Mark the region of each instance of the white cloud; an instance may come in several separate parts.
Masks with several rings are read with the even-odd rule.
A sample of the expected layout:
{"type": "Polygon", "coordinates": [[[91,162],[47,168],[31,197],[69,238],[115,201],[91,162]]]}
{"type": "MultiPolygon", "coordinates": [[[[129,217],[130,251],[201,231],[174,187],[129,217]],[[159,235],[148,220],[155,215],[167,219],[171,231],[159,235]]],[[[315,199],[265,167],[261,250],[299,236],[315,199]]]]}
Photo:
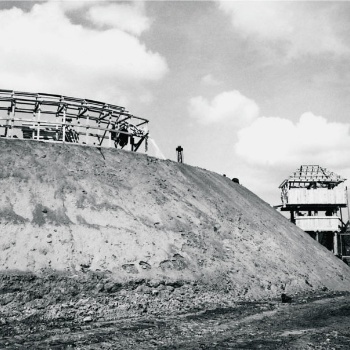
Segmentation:
{"type": "Polygon", "coordinates": [[[135,2],[133,3],[119,3],[117,4],[115,3],[102,6],[98,6],[90,7],[88,14],[88,18],[96,25],[103,28],[106,27],[118,28],[125,31],[135,35],[139,35],[150,27],[150,19],[144,15],[144,7],[142,2],[135,2]]]}
{"type": "Polygon", "coordinates": [[[273,205],[280,204],[280,191],[277,186],[302,164],[319,165],[328,169],[348,179],[350,178],[350,123],[338,123],[332,122],[323,117],[308,112],[301,115],[300,119],[295,123],[285,118],[271,117],[259,117],[249,126],[240,130],[238,134],[238,140],[234,148],[235,154],[239,157],[237,161],[244,162],[239,166],[242,176],[241,181],[250,189],[273,205]]]}
{"type": "Polygon", "coordinates": [[[274,51],[282,52],[289,58],[294,58],[309,54],[323,54],[321,53],[342,54],[349,53],[349,48],[344,42],[336,29],[339,24],[335,16],[333,17],[335,5],[331,4],[321,5],[312,3],[281,1],[274,1],[270,2],[260,1],[219,1],[219,8],[231,17],[233,27],[240,34],[247,38],[256,39],[262,42],[274,43],[274,51]]]}
{"type": "Polygon", "coordinates": [[[250,35],[254,34],[264,38],[273,39],[277,39],[284,38],[292,33],[294,29],[292,23],[292,13],[287,10],[286,4],[279,2],[242,2],[220,1],[219,6],[224,12],[231,16],[232,23],[235,28],[242,31],[243,34],[250,35]]]}
{"type": "Polygon", "coordinates": [[[54,2],[60,6],[65,12],[67,12],[85,9],[95,5],[99,3],[103,3],[104,0],[54,0],[47,0],[47,2],[54,2]]]}
{"type": "Polygon", "coordinates": [[[248,124],[258,116],[259,109],[256,103],[252,100],[246,97],[236,90],[232,91],[223,92],[216,96],[210,102],[201,96],[195,97],[190,99],[188,110],[191,117],[196,119],[201,123],[206,124],[226,122],[237,127],[241,127],[248,124]]]}
{"type": "Polygon", "coordinates": [[[214,78],[212,74],[208,74],[204,76],[203,76],[201,80],[202,83],[209,86],[216,86],[221,84],[221,82],[214,78]]]}
{"type": "Polygon", "coordinates": [[[113,103],[125,104],[131,96],[142,96],[147,95],[145,84],[149,81],[155,81],[161,79],[167,71],[167,65],[164,59],[158,53],[150,52],[138,38],[118,28],[113,28],[104,30],[85,27],[81,24],[73,24],[67,16],[60,2],[37,3],[28,13],[16,8],[0,11],[0,37],[2,44],[0,48],[0,80],[3,87],[8,89],[59,93],[88,98],[94,98],[113,103]]]}
{"type": "Polygon", "coordinates": [[[316,164],[333,167],[341,169],[350,156],[350,124],[330,122],[326,118],[314,115],[310,112],[302,114],[297,124],[287,119],[272,117],[261,117],[257,119],[249,126],[243,129],[238,132],[238,141],[235,148],[237,154],[251,164],[260,165],[283,167],[287,166],[295,168],[301,164],[316,164]]]}

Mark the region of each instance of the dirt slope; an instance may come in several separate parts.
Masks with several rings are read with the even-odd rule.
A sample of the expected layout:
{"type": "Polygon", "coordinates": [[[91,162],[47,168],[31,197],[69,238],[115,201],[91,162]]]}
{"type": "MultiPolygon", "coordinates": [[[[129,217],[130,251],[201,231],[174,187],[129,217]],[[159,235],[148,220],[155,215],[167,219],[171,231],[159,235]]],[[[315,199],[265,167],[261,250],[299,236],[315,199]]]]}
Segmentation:
{"type": "Polygon", "coordinates": [[[0,140],[0,267],[2,271],[16,270],[38,272],[52,270],[73,273],[92,271],[110,271],[115,279],[122,282],[141,279],[199,281],[235,292],[237,296],[263,297],[267,295],[276,295],[285,289],[289,292],[322,288],[345,290],[350,288],[350,269],[250,191],[222,176],[205,170],[169,161],[163,161],[140,154],[116,150],[18,140],[0,140]]]}

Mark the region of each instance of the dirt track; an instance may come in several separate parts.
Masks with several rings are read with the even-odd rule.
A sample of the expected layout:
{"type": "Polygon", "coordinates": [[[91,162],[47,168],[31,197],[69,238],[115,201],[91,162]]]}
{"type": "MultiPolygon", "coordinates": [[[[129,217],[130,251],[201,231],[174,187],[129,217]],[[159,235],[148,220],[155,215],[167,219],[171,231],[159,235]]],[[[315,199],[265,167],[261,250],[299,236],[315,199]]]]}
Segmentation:
{"type": "MultiPolygon", "coordinates": [[[[52,306],[67,305],[67,300],[56,299],[55,303],[46,308],[39,307],[31,310],[32,314],[24,318],[14,317],[6,319],[0,315],[0,349],[7,349],[153,349],[321,349],[348,349],[350,345],[350,293],[315,293],[314,294],[294,296],[292,304],[283,304],[278,300],[255,302],[235,302],[230,307],[193,310],[186,312],[173,312],[153,315],[144,310],[140,310],[139,315],[114,319],[111,315],[103,320],[93,320],[89,312],[94,305],[94,299],[85,298],[85,313],[78,318],[74,314],[48,319],[52,306]]],[[[117,293],[109,300],[119,299],[117,293]]],[[[79,297],[75,302],[79,304],[79,297]]]]}

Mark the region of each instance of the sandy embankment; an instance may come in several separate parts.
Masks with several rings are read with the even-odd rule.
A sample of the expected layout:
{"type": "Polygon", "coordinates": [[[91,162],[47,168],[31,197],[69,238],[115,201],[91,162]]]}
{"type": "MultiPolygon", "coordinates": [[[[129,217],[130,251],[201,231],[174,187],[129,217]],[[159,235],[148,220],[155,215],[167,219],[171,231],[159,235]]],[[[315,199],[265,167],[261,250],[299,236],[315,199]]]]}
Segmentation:
{"type": "Polygon", "coordinates": [[[154,283],[184,281],[208,285],[215,289],[231,291],[232,296],[257,298],[278,295],[284,290],[291,292],[317,289],[325,287],[331,290],[346,290],[350,288],[350,269],[246,188],[220,175],[198,168],[118,150],[17,140],[0,140],[0,233],[0,265],[2,271],[63,272],[72,275],[90,271],[105,272],[118,283],[145,280],[154,283]]]}

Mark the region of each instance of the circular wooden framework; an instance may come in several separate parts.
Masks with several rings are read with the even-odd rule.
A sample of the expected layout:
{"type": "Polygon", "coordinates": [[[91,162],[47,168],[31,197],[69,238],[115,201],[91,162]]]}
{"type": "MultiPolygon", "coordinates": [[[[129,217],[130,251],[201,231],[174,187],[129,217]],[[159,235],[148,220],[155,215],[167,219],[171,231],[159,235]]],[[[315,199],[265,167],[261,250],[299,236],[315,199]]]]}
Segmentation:
{"type": "Polygon", "coordinates": [[[29,139],[52,142],[67,142],[106,147],[128,148],[132,151],[137,151],[144,140],[147,152],[148,126],[148,120],[132,115],[123,107],[92,100],[42,93],[32,93],[7,90],[0,90],[0,137],[9,138],[29,139]]]}

